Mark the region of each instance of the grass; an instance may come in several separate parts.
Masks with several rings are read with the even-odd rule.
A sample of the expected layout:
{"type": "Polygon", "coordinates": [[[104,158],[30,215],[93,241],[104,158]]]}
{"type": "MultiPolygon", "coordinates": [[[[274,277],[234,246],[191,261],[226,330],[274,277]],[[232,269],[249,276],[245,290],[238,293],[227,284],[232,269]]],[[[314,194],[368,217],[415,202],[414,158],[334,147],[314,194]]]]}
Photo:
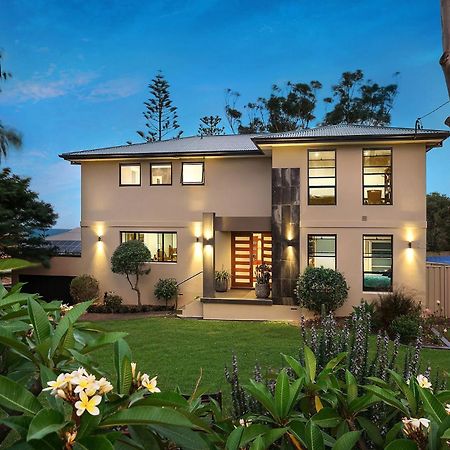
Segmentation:
{"type": "MultiPolygon", "coordinates": [[[[178,385],[186,394],[192,392],[201,370],[203,371],[202,386],[208,392],[222,391],[226,394],[229,390],[224,377],[224,364],[230,366],[233,352],[237,354],[242,381],[249,378],[257,360],[263,369],[276,368],[281,366],[281,353],[297,356],[299,343],[299,329],[295,326],[283,323],[241,322],[186,320],[171,318],[148,318],[142,319],[118,320],[101,322],[102,327],[109,331],[123,331],[129,333],[127,339],[139,368],[152,376],[158,374],[158,384],[163,390],[172,389],[178,385]]],[[[423,365],[429,364],[433,368],[450,372],[450,360],[448,351],[425,349],[422,354],[423,365]]],[[[97,351],[96,357],[101,367],[113,374],[113,360],[112,349],[97,351]]]]}

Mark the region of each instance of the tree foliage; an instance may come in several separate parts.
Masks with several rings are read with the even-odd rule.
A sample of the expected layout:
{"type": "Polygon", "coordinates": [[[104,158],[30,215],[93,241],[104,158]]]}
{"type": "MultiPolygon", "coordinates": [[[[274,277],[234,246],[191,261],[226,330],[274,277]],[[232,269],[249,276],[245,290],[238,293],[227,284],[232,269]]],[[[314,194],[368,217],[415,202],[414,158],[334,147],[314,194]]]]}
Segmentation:
{"type": "Polygon", "coordinates": [[[198,131],[198,136],[207,136],[224,135],[224,127],[220,125],[222,120],[220,116],[216,115],[217,116],[205,116],[200,119],[200,123],[198,131]]]}
{"type": "Polygon", "coordinates": [[[148,101],[144,102],[146,109],[143,113],[146,120],[145,127],[146,131],[137,131],[139,136],[148,142],[159,141],[175,132],[175,138],[179,138],[183,132],[179,130],[180,126],[178,122],[177,107],[173,106],[169,90],[170,86],[162,73],[158,72],[149,85],[150,97],[148,101]]]}
{"type": "Polygon", "coordinates": [[[30,178],[23,178],[17,175],[13,175],[9,169],[5,168],[0,173],[0,252],[11,257],[47,263],[52,253],[52,249],[45,240],[44,232],[55,224],[57,216],[51,205],[40,200],[37,193],[30,190],[30,178]]]}
{"type": "Polygon", "coordinates": [[[444,194],[434,192],[427,195],[427,250],[435,252],[446,251],[450,251],[450,197],[444,194]]]}
{"type": "MultiPolygon", "coordinates": [[[[225,114],[232,133],[247,134],[269,132],[275,133],[307,128],[316,120],[316,109],[318,101],[318,92],[323,86],[319,81],[314,80],[307,83],[289,81],[283,86],[273,85],[269,97],[258,97],[256,101],[247,103],[241,111],[237,105],[241,96],[239,92],[227,88],[225,98],[225,114]]],[[[384,86],[365,79],[362,70],[357,70],[353,72],[344,72],[336,85],[332,86],[332,96],[324,98],[325,102],[333,107],[319,122],[326,125],[339,124],[389,125],[391,118],[390,114],[397,91],[397,84],[389,84],[384,86]]]]}
{"type": "MultiPolygon", "coordinates": [[[[2,157],[6,157],[10,146],[11,147],[20,148],[22,144],[22,139],[20,134],[15,130],[3,124],[0,119],[0,163],[2,157]]],[[[12,77],[12,73],[3,70],[2,65],[2,54],[0,50],[0,82],[5,81],[12,77]]],[[[2,92],[1,85],[0,83],[0,92],[2,92]]]]}
{"type": "Polygon", "coordinates": [[[115,250],[111,258],[111,269],[113,273],[125,275],[132,289],[136,292],[138,305],[141,306],[141,293],[139,287],[139,280],[142,275],[150,274],[151,269],[144,266],[151,260],[151,255],[150,251],[143,242],[136,240],[131,240],[121,243],[115,250]]]}

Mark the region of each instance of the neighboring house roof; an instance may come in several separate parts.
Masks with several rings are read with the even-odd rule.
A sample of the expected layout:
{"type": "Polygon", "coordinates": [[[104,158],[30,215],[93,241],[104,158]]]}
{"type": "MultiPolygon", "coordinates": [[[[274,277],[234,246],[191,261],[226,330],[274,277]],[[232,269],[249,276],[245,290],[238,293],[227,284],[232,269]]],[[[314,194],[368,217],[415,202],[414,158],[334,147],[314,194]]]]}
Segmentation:
{"type": "Polygon", "coordinates": [[[49,236],[45,239],[52,246],[56,248],[56,254],[60,256],[77,256],[81,255],[81,228],[80,227],[58,234],[49,236]]]}
{"type": "Polygon", "coordinates": [[[53,234],[47,235],[46,240],[51,241],[75,240],[81,240],[81,229],[82,228],[78,227],[70,230],[64,230],[64,232],[56,234],[53,234]]]}
{"type": "Polygon", "coordinates": [[[260,144],[273,144],[283,142],[326,142],[349,141],[402,140],[440,140],[441,142],[450,136],[450,131],[439,130],[373,126],[357,125],[328,125],[309,129],[302,129],[281,133],[274,133],[239,135],[224,135],[220,136],[190,137],[96,149],[65,153],[60,155],[63,159],[74,161],[89,159],[154,157],[212,156],[257,155],[262,153],[258,146],[260,144]]]}

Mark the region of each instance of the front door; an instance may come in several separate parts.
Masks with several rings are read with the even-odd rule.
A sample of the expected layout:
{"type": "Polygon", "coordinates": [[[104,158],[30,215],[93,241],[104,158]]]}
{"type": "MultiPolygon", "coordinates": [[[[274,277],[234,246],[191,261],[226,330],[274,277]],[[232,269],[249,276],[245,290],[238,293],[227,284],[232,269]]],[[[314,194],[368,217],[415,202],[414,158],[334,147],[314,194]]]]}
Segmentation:
{"type": "Polygon", "coordinates": [[[232,247],[231,251],[232,263],[232,288],[253,288],[255,283],[255,269],[257,265],[265,263],[271,265],[272,261],[271,237],[270,233],[236,232],[232,234],[232,247]]]}

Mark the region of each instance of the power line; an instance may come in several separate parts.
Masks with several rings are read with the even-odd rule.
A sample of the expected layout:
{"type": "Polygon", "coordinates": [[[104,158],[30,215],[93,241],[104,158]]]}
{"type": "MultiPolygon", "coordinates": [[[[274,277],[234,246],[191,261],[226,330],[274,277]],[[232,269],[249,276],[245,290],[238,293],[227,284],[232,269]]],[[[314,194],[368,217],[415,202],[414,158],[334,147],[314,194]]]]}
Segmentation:
{"type": "Polygon", "coordinates": [[[447,101],[437,107],[431,111],[426,114],[422,116],[417,118],[415,124],[415,131],[416,131],[423,128],[423,126],[421,122],[422,119],[432,114],[449,103],[450,103],[450,100],[447,100],[447,101]]]}

